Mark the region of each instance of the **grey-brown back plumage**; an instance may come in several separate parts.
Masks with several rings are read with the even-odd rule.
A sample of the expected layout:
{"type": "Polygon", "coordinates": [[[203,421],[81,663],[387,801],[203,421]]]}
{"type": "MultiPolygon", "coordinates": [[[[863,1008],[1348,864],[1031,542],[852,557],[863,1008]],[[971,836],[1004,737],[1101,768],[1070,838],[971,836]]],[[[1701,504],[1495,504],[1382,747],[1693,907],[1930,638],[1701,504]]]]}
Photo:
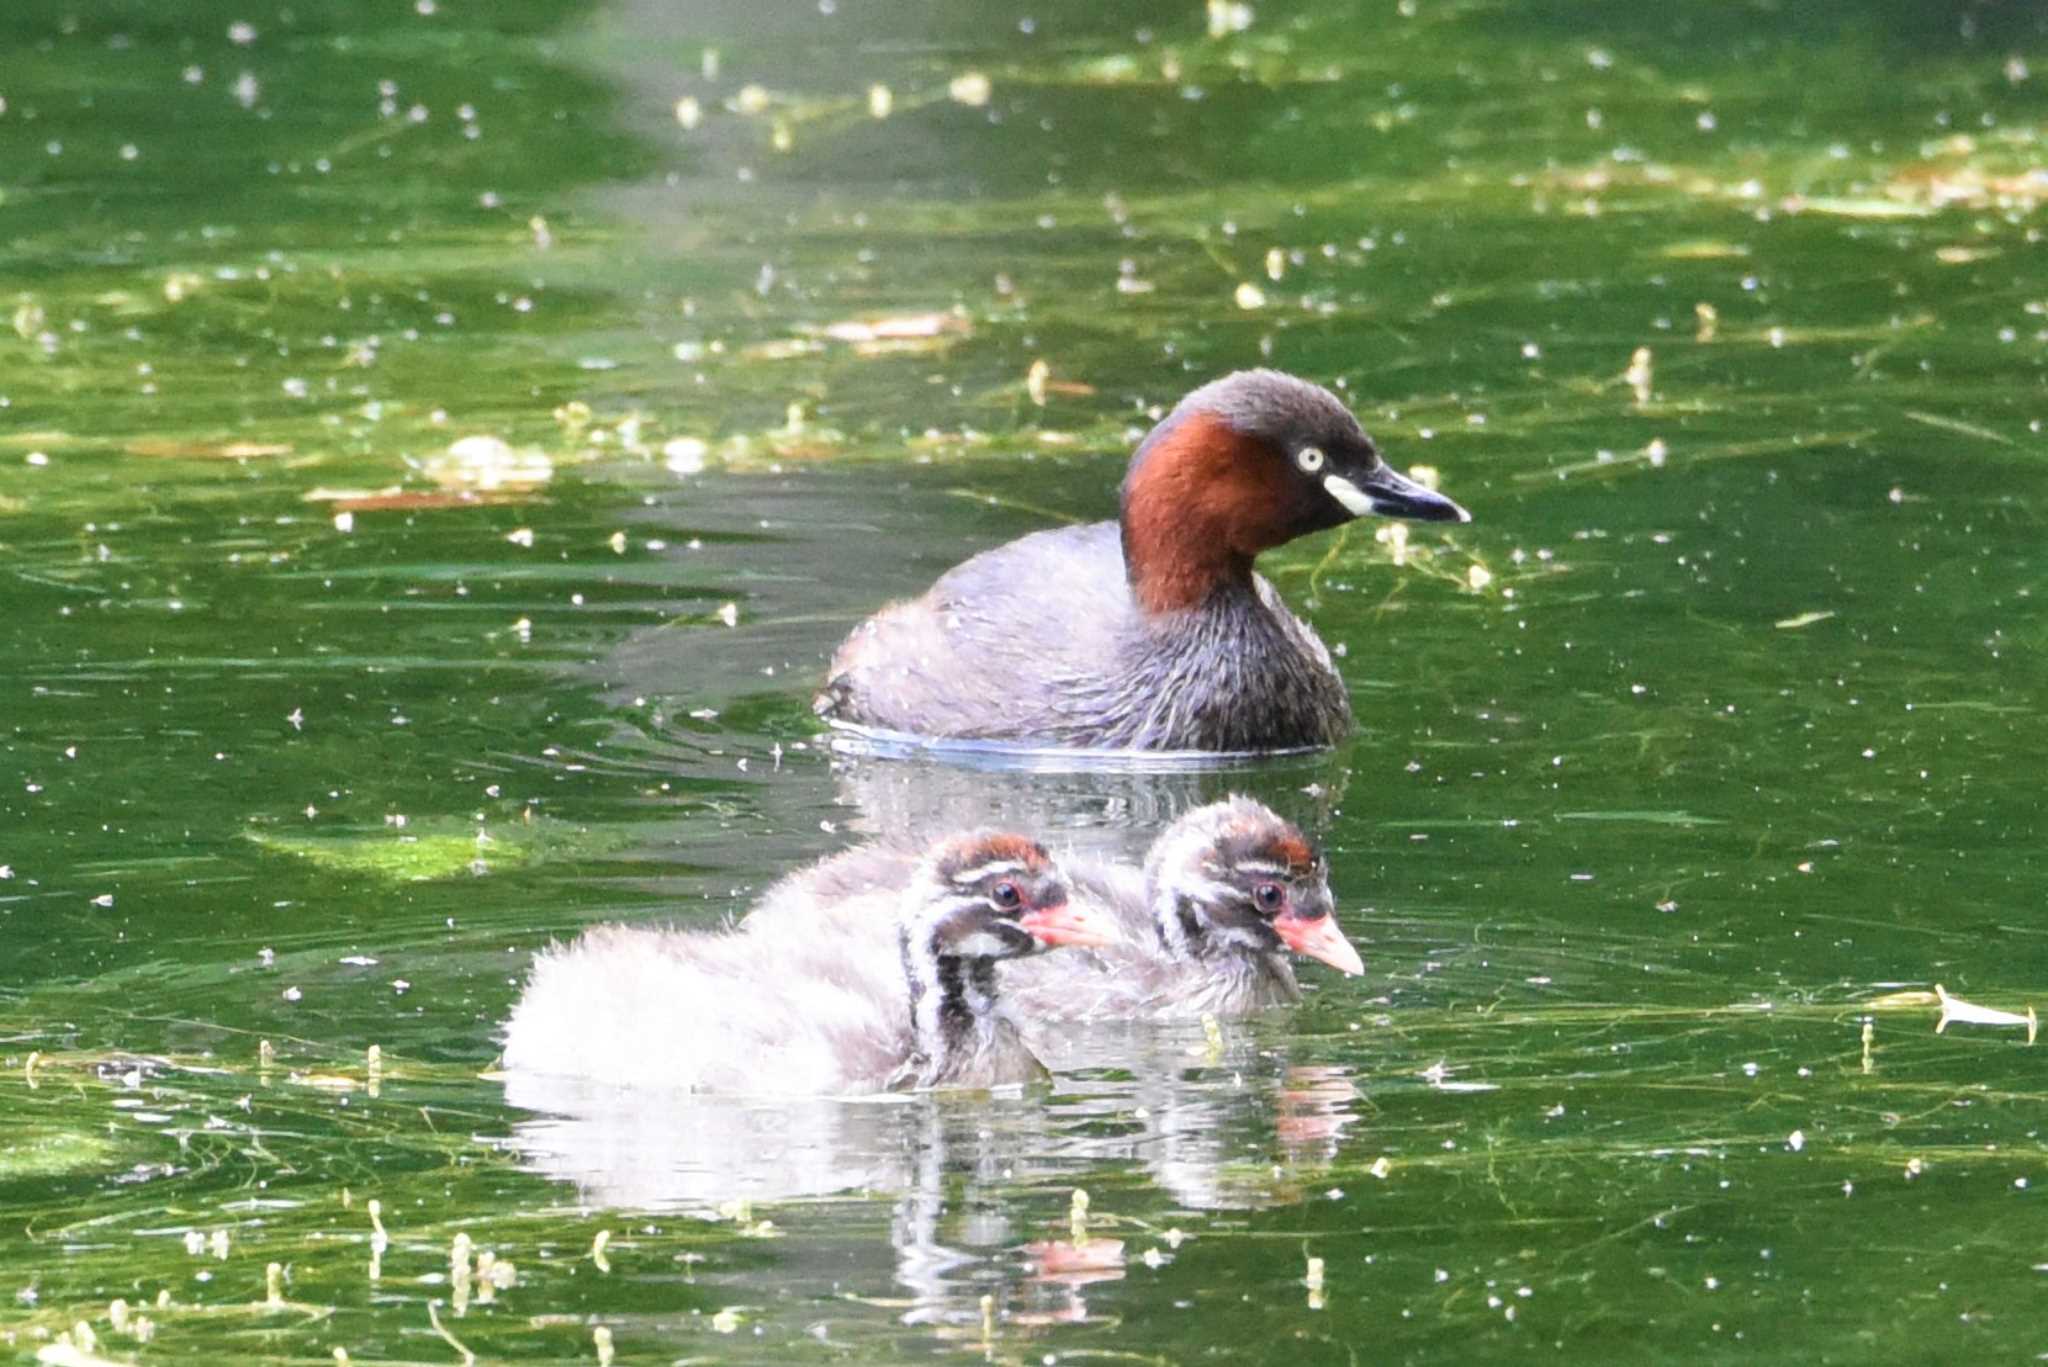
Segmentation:
{"type": "Polygon", "coordinates": [[[1131,595],[1117,523],[1041,531],[973,557],[942,576],[923,597],[890,605],[854,631],[836,653],[815,707],[826,719],[943,739],[1023,739],[1047,744],[1142,749],[1242,751],[1336,744],[1351,727],[1349,699],[1322,642],[1290,611],[1262,575],[1222,587],[1199,609],[1147,615],[1131,595]]]}

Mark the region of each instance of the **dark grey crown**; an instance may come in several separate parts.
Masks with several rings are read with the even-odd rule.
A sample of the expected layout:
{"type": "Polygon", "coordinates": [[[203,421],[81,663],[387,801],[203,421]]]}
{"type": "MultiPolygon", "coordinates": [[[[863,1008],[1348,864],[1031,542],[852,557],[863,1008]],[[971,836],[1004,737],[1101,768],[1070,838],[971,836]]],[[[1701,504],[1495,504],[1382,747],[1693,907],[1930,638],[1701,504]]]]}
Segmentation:
{"type": "Polygon", "coordinates": [[[1337,396],[1321,386],[1269,368],[1236,372],[1196,389],[1183,398],[1168,421],[1196,412],[1212,413],[1243,435],[1261,439],[1283,452],[1291,452],[1302,446],[1348,449],[1373,446],[1351,411],[1337,396]]]}

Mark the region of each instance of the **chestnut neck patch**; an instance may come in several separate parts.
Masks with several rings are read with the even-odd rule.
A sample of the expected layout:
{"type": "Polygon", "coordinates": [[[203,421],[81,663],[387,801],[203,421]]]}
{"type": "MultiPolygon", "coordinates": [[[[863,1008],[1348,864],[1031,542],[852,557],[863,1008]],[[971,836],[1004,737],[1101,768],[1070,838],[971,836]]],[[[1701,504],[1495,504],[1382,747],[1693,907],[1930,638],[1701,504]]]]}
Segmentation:
{"type": "Polygon", "coordinates": [[[1124,484],[1122,527],[1126,568],[1135,597],[1147,613],[1165,613],[1199,606],[1225,583],[1248,583],[1256,554],[1290,539],[1296,533],[1298,491],[1291,471],[1279,454],[1261,440],[1241,434],[1216,415],[1198,411],[1183,416],[1147,442],[1124,484]]]}

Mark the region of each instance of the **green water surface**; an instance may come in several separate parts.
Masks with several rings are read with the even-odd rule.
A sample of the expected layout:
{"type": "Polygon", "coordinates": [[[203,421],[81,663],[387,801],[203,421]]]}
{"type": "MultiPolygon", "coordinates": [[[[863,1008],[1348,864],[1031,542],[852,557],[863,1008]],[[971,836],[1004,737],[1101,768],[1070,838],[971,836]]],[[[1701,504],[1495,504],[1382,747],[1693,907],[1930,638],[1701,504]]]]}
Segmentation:
{"type": "Polygon", "coordinates": [[[18,0],[0,16],[0,1348],[22,1360],[853,1362],[2005,1362],[2048,1352],[2047,1087],[2024,1020],[1941,1020],[1933,992],[2023,1015],[2048,977],[2042,898],[2043,631],[2048,29],[2026,4],[1111,3],[18,0]],[[489,1068],[530,951],[602,919],[714,924],[780,871],[910,818],[1029,810],[1061,840],[1140,848],[1177,803],[1240,787],[1315,823],[1365,978],[1309,967],[1300,1011],[1221,1027],[1089,1031],[1045,1093],[786,1106],[655,1098],[579,1110],[510,1094],[489,1068]],[[1292,545],[1261,563],[1342,656],[1362,729],[1337,756],[1200,774],[1035,775],[832,756],[806,706],[828,650],[854,620],[977,549],[1057,520],[1107,517],[1131,441],[1188,387],[1255,363],[1341,387],[1398,466],[1429,465],[1476,520],[1392,537],[1368,523],[1292,545]]]}

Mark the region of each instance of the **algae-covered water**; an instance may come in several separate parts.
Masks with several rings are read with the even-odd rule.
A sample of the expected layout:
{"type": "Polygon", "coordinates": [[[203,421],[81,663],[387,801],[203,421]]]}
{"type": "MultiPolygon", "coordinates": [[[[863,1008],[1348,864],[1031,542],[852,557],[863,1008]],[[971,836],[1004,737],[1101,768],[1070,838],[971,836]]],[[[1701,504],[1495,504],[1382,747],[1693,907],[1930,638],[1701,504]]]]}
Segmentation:
{"type": "Polygon", "coordinates": [[[18,0],[0,11],[0,1204],[0,1348],[41,1361],[1304,1361],[2010,1361],[2044,1352],[2048,1089],[2026,1019],[2048,977],[2041,904],[2043,623],[2048,37],[2038,7],[2012,4],[1033,4],[18,0]],[[1303,1009],[1243,1024],[1086,1031],[1048,1092],[851,1105],[521,1096],[489,1071],[530,951],[601,919],[715,924],[781,871],[881,828],[994,814],[1075,844],[1139,848],[1179,806],[1232,788],[1259,793],[1317,829],[1365,978],[1309,968],[1303,1009]],[[976,549],[1057,520],[1106,517],[1131,440],[1190,386],[1248,364],[1277,365],[1342,389],[1398,466],[1432,466],[1474,523],[1311,537],[1262,563],[1342,656],[1362,729],[1338,755],[1205,771],[1038,772],[832,755],[806,706],[826,653],[852,621],[976,549]]]}

